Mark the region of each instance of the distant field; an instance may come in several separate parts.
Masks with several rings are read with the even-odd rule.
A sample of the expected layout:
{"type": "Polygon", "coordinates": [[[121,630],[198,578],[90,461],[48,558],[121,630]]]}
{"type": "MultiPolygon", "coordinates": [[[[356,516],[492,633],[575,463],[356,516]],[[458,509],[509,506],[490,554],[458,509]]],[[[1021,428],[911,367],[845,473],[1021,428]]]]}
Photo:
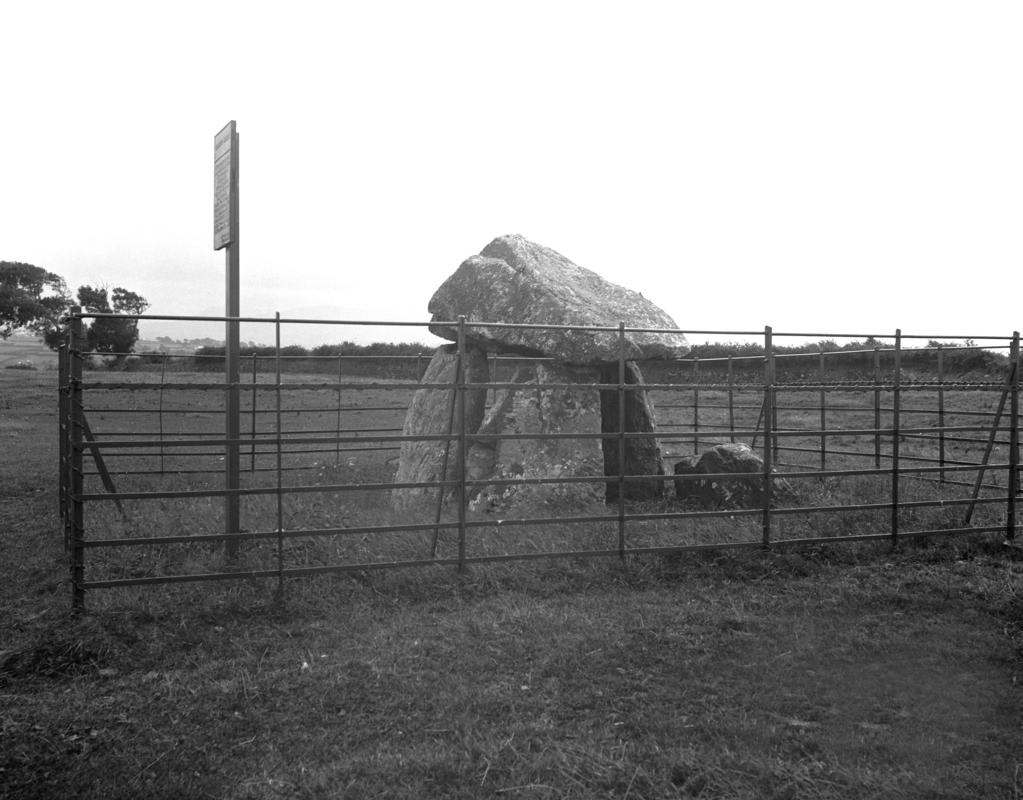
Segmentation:
{"type": "Polygon", "coordinates": [[[57,369],[57,354],[44,345],[41,340],[20,335],[16,335],[4,340],[0,340],[0,369],[8,368],[21,362],[29,362],[39,369],[57,369]]]}
{"type": "MultiPolygon", "coordinates": [[[[46,346],[40,339],[22,334],[16,334],[5,340],[0,340],[0,369],[10,367],[20,362],[30,362],[38,369],[57,369],[57,354],[46,346]]],[[[139,340],[135,347],[135,353],[143,353],[149,351],[166,352],[178,355],[193,353],[194,348],[175,342],[169,343],[152,340],[139,340]]]]}

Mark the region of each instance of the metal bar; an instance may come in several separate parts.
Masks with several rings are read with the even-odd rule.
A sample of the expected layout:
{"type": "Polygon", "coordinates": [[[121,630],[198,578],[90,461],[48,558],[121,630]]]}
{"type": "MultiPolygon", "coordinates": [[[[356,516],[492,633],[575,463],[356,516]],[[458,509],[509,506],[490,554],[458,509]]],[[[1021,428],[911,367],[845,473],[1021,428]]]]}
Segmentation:
{"type": "MultiPolygon", "coordinates": [[[[328,319],[282,318],[282,324],[345,326],[385,326],[425,328],[432,326],[456,327],[458,321],[452,320],[409,321],[405,320],[328,319]]],[[[616,333],[617,327],[487,322],[472,322],[470,328],[489,328],[582,331],[616,333]]],[[[127,315],[112,313],[87,312],[82,314],[83,318],[95,319],[128,317],[142,321],[157,320],[170,321],[224,322],[228,318],[223,316],[177,315],[127,315]]],[[[670,328],[631,328],[627,331],[647,333],[756,337],[762,334],[762,330],[729,331],[670,328]]],[[[889,337],[888,333],[828,333],[801,331],[774,332],[776,337],[817,338],[875,339],[889,337]]],[[[981,335],[921,334],[905,334],[904,339],[927,340],[940,338],[971,339],[978,341],[1009,342],[1011,337],[1003,335],[981,335]]],[[[273,317],[230,317],[237,322],[273,324],[273,317]]],[[[782,358],[801,358],[805,353],[779,354],[782,358]]],[[[840,356],[863,352],[850,350],[835,353],[840,356]]],[[[414,358],[414,356],[390,356],[390,358],[414,358]]],[[[958,349],[976,349],[977,345],[963,347],[958,349]]],[[[760,355],[742,358],[759,359],[760,355]]],[[[351,356],[364,359],[370,356],[351,356]]],[[[315,356],[301,356],[307,359],[315,356]]],[[[512,357],[517,360],[525,357],[512,357]]]]}
{"type": "Polygon", "coordinates": [[[758,416],[752,434],[752,438],[750,446],[754,451],[757,447],[757,440],[762,431],[762,425],[764,418],[766,405],[762,398],[759,408],[758,416]]]}
{"type": "Polygon", "coordinates": [[[626,351],[625,328],[624,322],[619,322],[618,331],[618,384],[617,388],[618,412],[617,416],[618,436],[617,440],[618,460],[617,488],[618,516],[618,551],[620,559],[624,561],[626,546],[626,522],[625,498],[626,448],[625,436],[626,420],[626,394],[625,390],[626,382],[626,368],[625,359],[626,351]]]}
{"type": "MultiPolygon", "coordinates": [[[[240,254],[238,210],[238,138],[234,134],[231,149],[230,226],[231,241],[226,248],[225,379],[225,488],[229,491],[225,496],[225,533],[231,534],[240,532],[240,512],[237,495],[232,492],[240,487],[240,348],[239,337],[240,325],[236,318],[240,316],[240,254]]],[[[238,556],[237,542],[229,538],[225,540],[225,554],[230,560],[238,556]]]]}
{"type": "Polygon", "coordinates": [[[764,465],[763,470],[762,543],[765,548],[771,545],[771,516],[773,453],[776,441],[772,434],[773,429],[775,392],[774,383],[776,379],[772,330],[770,326],[766,326],[764,330],[765,349],[764,366],[764,411],[763,415],[764,431],[763,458],[764,465]]]}
{"type": "MultiPolygon", "coordinates": [[[[339,437],[342,431],[342,389],[341,385],[342,379],[343,361],[339,356],[338,363],[337,413],[336,431],[339,437]]],[[[340,463],[341,453],[340,440],[337,445],[336,458],[336,463],[340,463]]]]}
{"type": "Polygon", "coordinates": [[[276,554],[278,571],[277,600],[282,601],[284,594],[283,537],[283,492],[282,463],[282,418],[281,414],[282,400],[281,385],[282,381],[281,368],[281,336],[280,313],[275,314],[275,367],[276,433],[276,517],[277,549],[276,554]]]}
{"type": "Polygon", "coordinates": [[[693,360],[693,430],[694,433],[693,440],[694,455],[699,453],[699,421],[700,399],[699,374],[699,358],[696,356],[693,360]]]}
{"type": "Polygon", "coordinates": [[[83,474],[84,451],[82,446],[83,436],[82,357],[83,329],[80,307],[74,307],[68,329],[69,357],[69,386],[70,472],[68,535],[71,545],[70,563],[72,594],[72,609],[77,612],[84,610],[84,548],[85,532],[84,527],[83,474]]]}
{"type": "Polygon", "coordinates": [[[256,468],[256,453],[257,417],[258,394],[257,387],[257,375],[258,367],[256,354],[252,354],[251,361],[251,388],[250,431],[252,442],[250,449],[250,472],[255,472],[256,468]]]}
{"type": "Polygon", "coordinates": [[[819,355],[819,370],[820,380],[822,387],[819,394],[820,410],[820,468],[822,472],[826,470],[826,433],[827,428],[826,391],[823,387],[825,380],[825,361],[823,344],[821,345],[819,355]]]}
{"type": "MultiPolygon", "coordinates": [[[[349,405],[342,407],[342,411],[351,412],[370,412],[389,411],[405,413],[407,406],[398,406],[378,407],[349,405]]],[[[300,409],[282,409],[282,414],[311,414],[320,413],[324,414],[337,412],[336,406],[328,407],[304,407],[300,409]]],[[[167,409],[168,413],[172,412],[196,414],[206,413],[211,414],[220,413],[212,410],[206,411],[199,409],[167,409]]],[[[127,413],[152,413],[147,409],[97,409],[127,413]]],[[[334,390],[348,388],[345,384],[338,385],[332,384],[323,384],[321,388],[325,390],[334,390]]],[[[257,410],[257,414],[274,414],[273,409],[257,410]]],[[[283,389],[287,390],[291,387],[284,384],[283,389]]]]}
{"type": "MultiPolygon", "coordinates": [[[[430,530],[433,524],[396,525],[292,530],[279,533],[275,530],[244,532],[238,535],[243,540],[265,540],[282,536],[287,539],[310,537],[357,536],[430,530]]],[[[87,549],[123,547],[142,547],[175,544],[191,544],[223,541],[226,534],[189,534],[178,535],[90,540],[84,544],[87,549]]],[[[553,524],[612,523],[617,520],[616,515],[588,515],[584,516],[503,519],[498,522],[492,520],[468,521],[466,527],[479,529],[540,526],[553,524]]],[[[760,514],[758,509],[732,510],[690,511],[666,513],[632,514],[627,518],[636,521],[658,521],[750,517],[760,514]]],[[[839,514],[849,512],[888,510],[889,505],[885,502],[867,504],[777,508],[773,513],[778,515],[839,514]]],[[[941,508],[966,504],[969,500],[961,498],[952,500],[916,501],[904,504],[905,508],[941,508]]],[[[960,531],[996,531],[1004,533],[1004,526],[977,527],[954,529],[960,531]]],[[[1004,498],[986,498],[983,502],[990,504],[1002,504],[1004,498]]],[[[446,523],[441,527],[454,528],[458,523],[446,523]]],[[[877,534],[875,538],[888,538],[890,534],[877,534]]],[[[902,531],[900,537],[908,534],[902,531]]],[[[778,540],[772,540],[773,547],[778,540]]]]}
{"type": "MultiPolygon", "coordinates": [[[[415,321],[389,320],[293,318],[282,318],[282,324],[296,324],[342,326],[385,326],[426,328],[430,326],[456,327],[457,320],[415,321]]],[[[490,328],[585,331],[616,333],[617,327],[488,322],[473,322],[468,325],[473,328],[490,328]]],[[[156,320],[223,322],[226,318],[222,316],[178,315],[125,315],[112,313],[84,312],[81,317],[93,319],[130,316],[141,321],[156,320]]],[[[762,335],[763,330],[741,330],[731,331],[670,328],[630,328],[629,332],[686,334],[693,335],[737,336],[745,337],[762,335]]],[[[830,333],[797,331],[775,332],[776,337],[872,339],[888,337],[883,333],[830,333]]],[[[1011,340],[1011,336],[993,335],[907,334],[903,338],[921,340],[951,338],[1006,342],[1011,340]]],[[[273,324],[273,318],[260,317],[232,317],[240,322],[273,324]]],[[[784,354],[783,357],[798,357],[806,354],[784,354]]],[[[858,351],[842,351],[842,355],[858,351]]],[[[396,356],[400,358],[413,358],[413,356],[396,356]]],[[[976,345],[962,348],[975,349],[976,345]]]]}
{"type": "MultiPolygon", "coordinates": [[[[101,451],[97,448],[92,448],[91,454],[104,487],[108,493],[113,496],[118,493],[106,465],[101,451]]],[[[86,442],[94,443],[95,439],[89,426],[84,411],[80,409],[79,418],[79,423],[86,442]]],[[[114,499],[124,521],[129,520],[119,499],[114,499]]],[[[82,474],[84,475],[84,468],[82,474]]]]}
{"type": "MultiPolygon", "coordinates": [[[[448,388],[443,386],[414,383],[384,383],[375,381],[360,383],[344,382],[342,388],[361,391],[398,390],[414,391],[423,388],[448,388]]],[[[160,383],[129,382],[119,383],[98,381],[89,383],[86,387],[91,390],[120,391],[157,391],[160,387],[160,383]]],[[[1001,383],[988,381],[984,382],[975,381],[954,383],[946,381],[945,385],[947,389],[959,391],[984,391],[1000,387],[1001,383]]],[[[882,388],[871,382],[854,381],[825,383],[825,389],[850,392],[882,388]]],[[[224,391],[225,383],[166,383],[165,389],[183,390],[224,391]]],[[[288,392],[309,391],[318,391],[337,386],[334,382],[303,383],[289,383],[285,388],[288,392]]],[[[778,383],[777,388],[793,392],[812,392],[820,389],[816,382],[810,383],[778,383]]],[[[692,388],[692,384],[685,383],[665,384],[650,383],[643,386],[646,391],[663,390],[683,390],[692,388]]],[[[929,391],[936,387],[935,381],[918,381],[904,382],[903,391],[929,391]]],[[[549,384],[550,388],[575,388],[580,387],[613,389],[615,384],[549,384]]],[[[727,389],[727,384],[723,383],[701,384],[701,389],[727,389]]],[[[754,390],[760,384],[736,384],[740,390],[754,390]]],[[[514,388],[516,384],[506,383],[497,383],[495,388],[514,388]]],[[[490,388],[489,384],[468,384],[469,388],[490,388]]],[[[150,409],[141,413],[155,413],[150,409]]]]}
{"type": "Polygon", "coordinates": [[[891,469],[891,535],[893,547],[897,542],[899,525],[899,498],[900,482],[899,478],[900,458],[900,431],[901,417],[900,413],[901,393],[900,389],[901,379],[901,330],[896,328],[895,337],[893,392],[892,456],[891,469]]]}
{"type": "MultiPolygon", "coordinates": [[[[104,430],[97,433],[97,441],[102,437],[148,437],[143,440],[128,440],[130,441],[147,443],[151,440],[154,446],[159,448],[163,443],[159,438],[151,439],[160,436],[160,431],[132,430],[104,430]]],[[[173,435],[179,437],[206,437],[193,440],[196,444],[208,444],[214,441],[224,441],[219,439],[213,440],[208,438],[216,434],[206,431],[174,431],[173,435]]],[[[305,428],[301,431],[292,432],[294,437],[301,437],[309,435],[332,434],[338,433],[334,427],[328,428],[305,428]]],[[[358,433],[388,433],[399,432],[403,429],[399,427],[388,428],[349,428],[346,432],[351,434],[358,433]]],[[[268,436],[273,435],[256,433],[257,444],[261,435],[268,436]]],[[[327,437],[331,442],[337,441],[336,436],[327,437]]],[[[105,449],[109,449],[109,443],[101,443],[105,449]]],[[[239,441],[250,442],[251,437],[239,441]]],[[[289,410],[282,408],[282,415],[289,410]]]]}
{"type": "Polygon", "coordinates": [[[771,407],[771,413],[772,417],[771,426],[773,446],[773,460],[778,460],[779,448],[779,441],[777,436],[777,432],[780,428],[779,422],[778,395],[781,388],[777,383],[776,366],[776,354],[772,353],[771,357],[772,365],[772,370],[774,373],[771,392],[772,396],[771,407]]]}
{"type": "MultiPolygon", "coordinates": [[[[201,534],[189,533],[168,536],[104,539],[89,540],[86,544],[87,548],[142,546],[174,544],[220,542],[226,538],[227,534],[201,534]]],[[[433,524],[411,524],[405,525],[369,526],[343,528],[284,530],[281,535],[286,538],[368,535],[382,533],[418,532],[433,529],[433,524]]],[[[242,532],[238,535],[241,541],[274,539],[279,535],[275,529],[264,531],[242,532]]],[[[446,523],[442,527],[455,528],[457,523],[446,523]]],[[[595,521],[590,519],[584,520],[580,519],[571,521],[595,521]]]]}
{"type": "MultiPolygon", "coordinates": [[[[420,435],[384,436],[314,436],[292,435],[285,439],[287,444],[296,445],[334,444],[339,441],[345,444],[366,444],[375,443],[391,445],[417,441],[445,441],[448,437],[443,434],[424,434],[420,435]]],[[[87,450],[105,449],[141,450],[145,448],[174,447],[185,449],[209,446],[222,446],[228,441],[220,438],[181,440],[120,440],[86,442],[84,446],[87,450]]],[[[473,434],[476,439],[487,440],[570,439],[605,439],[614,438],[616,433],[549,433],[501,434],[485,433],[473,434]]],[[[810,429],[782,429],[772,430],[773,438],[814,438],[822,434],[820,430],[810,429]]],[[[836,438],[874,435],[875,428],[860,429],[832,429],[822,433],[828,437],[836,438]]],[[[990,426],[947,426],[945,430],[958,432],[991,431],[990,426]]],[[[902,428],[902,435],[933,434],[933,427],[919,428],[902,428]]],[[[634,432],[629,433],[630,438],[660,439],[664,435],[658,432],[634,432]]],[[[155,452],[139,453],[111,453],[110,456],[133,457],[154,456],[155,452]]],[[[263,433],[256,439],[256,444],[273,444],[273,434],[263,433]]],[[[683,432],[675,432],[670,435],[674,440],[685,441],[688,435],[683,432]]],[[[736,433],[760,438],[761,430],[749,430],[736,433]]],[[[250,439],[236,441],[249,443],[250,439]]],[[[637,388],[628,385],[626,390],[637,388]]],[[[304,452],[327,452],[322,450],[304,452]]],[[[199,453],[206,456],[212,453],[199,453]]]]}
{"type": "MultiPolygon", "coordinates": [[[[937,361],[938,383],[937,395],[938,411],[939,465],[945,466],[945,449],[946,443],[944,425],[945,427],[945,394],[943,385],[944,379],[944,353],[943,346],[938,342],[937,349],[937,361]]],[[[943,483],[945,478],[943,471],[940,476],[940,479],[943,483]]]]}
{"type": "Polygon", "coordinates": [[[68,385],[69,379],[67,341],[64,341],[58,349],[58,442],[59,446],[58,463],[58,473],[59,483],[58,502],[60,518],[65,528],[65,552],[68,548],[67,523],[68,510],[67,503],[69,484],[68,460],[69,448],[69,416],[68,385]]]}
{"type": "Polygon", "coordinates": [[[875,467],[880,470],[881,464],[881,388],[880,347],[875,347],[873,352],[874,356],[874,432],[875,458],[875,467]]]}
{"type": "Polygon", "coordinates": [[[1019,411],[1019,366],[1020,352],[1019,345],[1020,335],[1019,331],[1014,331],[1010,352],[1010,371],[1012,375],[1009,418],[1010,425],[1009,465],[1007,479],[1006,540],[1010,542],[1015,538],[1017,510],[1017,499],[1019,492],[1019,428],[1020,424],[1019,411]]]}
{"type": "Polygon", "coordinates": [[[733,358],[729,355],[727,363],[727,384],[729,429],[730,433],[729,441],[735,444],[735,415],[733,378],[733,358]]]}
{"type": "MultiPolygon", "coordinates": [[[[164,389],[166,366],[166,353],[161,359],[160,387],[158,398],[158,408],[159,438],[163,441],[164,435],[164,389]]],[[[164,451],[161,446],[160,453],[160,468],[162,473],[164,468],[164,451]]]]}
{"type": "Polygon", "coordinates": [[[466,327],[466,316],[459,316],[457,334],[458,357],[456,371],[458,431],[458,459],[457,463],[458,497],[458,573],[464,573],[466,564],[466,512],[467,500],[466,479],[467,445],[466,428],[466,368],[467,360],[465,331],[466,327]]]}
{"type": "MultiPolygon", "coordinates": [[[[277,577],[276,570],[249,570],[232,572],[185,574],[164,576],[88,581],[83,588],[96,589],[225,580],[234,580],[277,577]]],[[[421,560],[370,562],[292,568],[285,571],[286,577],[309,577],[318,575],[367,571],[373,569],[389,569],[412,568],[440,565],[458,565],[458,559],[421,560]]],[[[517,553],[466,557],[465,564],[478,564],[562,558],[598,558],[619,556],[617,549],[517,553]]],[[[706,551],[721,551],[760,548],[762,543],[754,541],[630,548],[627,554],[649,555],[706,551]]],[[[776,541],[774,546],[801,546],[849,542],[878,541],[886,538],[888,534],[866,534],[860,535],[825,537],[811,537],[776,541]]],[[[993,527],[925,530],[904,532],[905,537],[949,536],[1001,530],[993,527]]]]}
{"type": "MultiPolygon", "coordinates": [[[[1017,379],[1018,361],[1010,365],[1002,393],[997,407],[995,419],[991,427],[984,454],[981,461],[981,467],[976,477],[972,497],[978,497],[984,474],[989,465],[990,458],[1001,422],[1002,417],[1011,388],[1017,379]]],[[[963,525],[969,525],[974,509],[972,504],[968,510],[963,525]]]]}
{"type": "MultiPolygon", "coordinates": [[[[785,446],[779,449],[787,453],[817,453],[818,449],[814,447],[785,446]]],[[[920,456],[910,456],[900,452],[900,462],[917,462],[936,463],[932,457],[920,456]]],[[[870,457],[871,454],[862,451],[842,450],[832,450],[831,453],[835,455],[844,455],[854,457],[870,457]]],[[[971,469],[983,469],[985,465],[980,465],[973,462],[947,460],[946,465],[950,470],[952,465],[967,465],[971,469]]],[[[989,470],[999,465],[992,465],[987,465],[989,470]]],[[[881,457],[891,459],[891,455],[884,455],[881,457]]],[[[875,472],[879,471],[874,467],[875,472]]],[[[906,438],[904,433],[902,438],[906,438]]]]}
{"type": "MultiPolygon", "coordinates": [[[[288,487],[286,491],[291,494],[300,494],[351,491],[379,491],[408,488],[456,487],[458,482],[451,480],[411,483],[378,483],[324,484],[288,487]]],[[[223,497],[225,489],[188,490],[157,492],[123,492],[113,496],[105,493],[84,493],[81,498],[85,501],[142,500],[165,499],[193,499],[205,497],[223,497]]],[[[564,477],[493,479],[466,481],[467,486],[482,486],[486,485],[505,486],[521,485],[606,483],[616,481],[616,477],[601,478],[590,476],[578,477],[564,477]]],[[[883,475],[888,473],[872,469],[849,469],[845,470],[829,470],[823,477],[883,475]]],[[[273,494],[276,490],[271,487],[238,489],[238,496],[243,497],[273,494]]],[[[912,467],[902,469],[903,476],[925,474],[938,471],[939,467],[912,467]]],[[[807,472],[784,472],[784,478],[818,478],[822,476],[818,469],[807,472]]],[[[720,474],[701,474],[702,479],[735,479],[747,473],[724,473],[720,474]]],[[[625,475],[625,482],[639,481],[660,476],[650,475],[625,475]]],[[[946,471],[973,471],[979,468],[975,464],[961,467],[946,467],[946,471]]],[[[987,467],[989,471],[996,468],[1007,469],[1008,464],[994,464],[987,467]]],[[[1005,487],[993,484],[984,488],[1002,491],[1005,487]]],[[[678,479],[689,480],[687,476],[674,476],[678,479]]],[[[971,498],[968,502],[981,502],[971,498]]],[[[890,508],[890,502],[883,507],[890,508]]]]}

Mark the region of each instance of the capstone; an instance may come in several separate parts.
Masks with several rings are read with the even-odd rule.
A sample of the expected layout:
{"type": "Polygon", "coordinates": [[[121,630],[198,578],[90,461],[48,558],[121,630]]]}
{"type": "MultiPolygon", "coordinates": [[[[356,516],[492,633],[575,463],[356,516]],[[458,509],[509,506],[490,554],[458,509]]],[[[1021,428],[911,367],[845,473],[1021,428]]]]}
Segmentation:
{"type": "Polygon", "coordinates": [[[598,365],[607,362],[652,358],[677,358],[689,351],[688,343],[671,317],[641,294],[606,280],[597,274],[574,263],[556,251],[530,241],[516,234],[493,239],[477,256],[471,256],[437,289],[428,306],[432,316],[431,333],[456,342],[459,330],[451,324],[463,315],[468,323],[501,322],[538,326],[527,328],[466,325],[466,338],[487,351],[553,357],[565,363],[598,365]],[[627,332],[620,343],[618,331],[578,330],[587,327],[617,328],[622,321],[627,328],[658,329],[666,332],[627,332]],[[572,326],[567,329],[541,326],[572,326]]]}

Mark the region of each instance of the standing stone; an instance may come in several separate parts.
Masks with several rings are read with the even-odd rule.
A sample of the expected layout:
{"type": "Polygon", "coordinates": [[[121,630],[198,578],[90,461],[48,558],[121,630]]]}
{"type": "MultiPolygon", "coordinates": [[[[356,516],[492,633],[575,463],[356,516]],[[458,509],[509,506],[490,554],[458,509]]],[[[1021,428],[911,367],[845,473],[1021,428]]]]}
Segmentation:
{"type": "MultiPolygon", "coordinates": [[[[616,328],[621,321],[631,328],[678,330],[672,317],[639,293],[610,282],[590,270],[578,266],[559,253],[515,234],[496,238],[476,256],[470,257],[439,287],[428,305],[434,321],[429,330],[442,338],[457,341],[457,330],[449,323],[464,314],[469,322],[509,322],[517,324],[616,328]]],[[[467,327],[466,336],[487,351],[550,356],[569,364],[595,364],[618,361],[620,348],[618,331],[554,330],[546,328],[467,327]]],[[[625,359],[682,357],[690,347],[681,332],[652,333],[632,332],[625,334],[625,359]]]]}
{"type": "MultiPolygon", "coordinates": [[[[626,437],[624,441],[625,475],[663,476],[665,472],[660,449],[655,437],[626,437]]],[[[625,389],[625,433],[655,433],[655,413],[652,401],[644,388],[625,389]]],[[[619,394],[618,389],[603,389],[601,393],[601,433],[616,433],[620,431],[619,394]]],[[[666,487],[661,477],[649,477],[644,480],[624,481],[624,495],[627,500],[645,500],[660,497],[666,487]]],[[[619,439],[615,437],[603,440],[605,472],[608,476],[616,476],[619,470],[619,439]]],[[[641,387],[644,382],[640,368],[632,362],[625,362],[625,385],[641,387]]],[[[618,384],[618,364],[606,364],[601,366],[601,384],[618,384]]],[[[618,482],[609,482],[607,486],[607,501],[618,500],[618,482]]]]}
{"type": "Polygon", "coordinates": [[[525,435],[529,438],[504,438],[496,441],[476,440],[470,449],[470,474],[477,470],[482,478],[486,471],[494,479],[542,479],[562,477],[593,477],[593,482],[486,486],[471,504],[475,509],[498,512],[513,507],[554,507],[559,511],[584,508],[603,501],[605,492],[603,455],[599,438],[570,438],[572,434],[595,434],[600,427],[600,402],[597,370],[553,364],[539,364],[520,387],[500,390],[493,406],[481,425],[480,432],[525,435]],[[581,384],[570,388],[548,387],[547,384],[581,384]],[[564,438],[550,438],[553,433],[568,435],[564,438]]]}
{"type": "MultiPolygon", "coordinates": [[[[457,434],[459,424],[457,403],[458,355],[455,345],[447,345],[436,351],[421,381],[426,386],[416,391],[406,414],[402,436],[413,436],[457,434]],[[428,384],[440,384],[443,388],[430,388],[428,384]]],[[[401,443],[398,469],[394,479],[395,483],[414,483],[443,480],[457,480],[460,460],[457,441],[412,441],[401,443]]],[[[466,389],[465,422],[467,432],[476,432],[483,418],[486,398],[486,389],[466,389]]],[[[479,349],[470,347],[466,350],[465,383],[486,383],[490,379],[486,354],[479,349]]],[[[419,502],[438,498],[440,487],[400,488],[392,490],[392,504],[398,508],[407,508],[419,502]]]]}

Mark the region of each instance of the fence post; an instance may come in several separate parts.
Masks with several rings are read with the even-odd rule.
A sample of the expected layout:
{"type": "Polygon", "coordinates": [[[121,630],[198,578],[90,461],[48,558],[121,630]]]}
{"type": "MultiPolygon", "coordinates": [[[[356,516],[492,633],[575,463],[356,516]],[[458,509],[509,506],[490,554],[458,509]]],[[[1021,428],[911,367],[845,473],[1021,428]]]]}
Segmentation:
{"type": "Polygon", "coordinates": [[[283,569],[283,524],[282,433],[282,381],[281,358],[281,332],[280,311],[275,313],[275,428],[276,458],[276,508],[277,558],[278,574],[277,601],[283,599],[284,592],[283,569]]]}
{"type": "Polygon", "coordinates": [[[733,374],[733,356],[729,354],[727,364],[728,400],[728,410],[730,438],[731,443],[735,443],[735,428],[734,405],[733,374]]]}
{"type": "Polygon", "coordinates": [[[70,480],[69,493],[69,513],[67,531],[71,546],[70,563],[72,590],[72,607],[75,612],[84,610],[84,512],[84,504],[81,498],[84,490],[83,463],[83,436],[82,355],[83,328],[80,307],[73,307],[70,321],[68,342],[69,388],[69,406],[70,462],[68,468],[70,480]]]}
{"type": "Polygon", "coordinates": [[[770,547],[771,535],[771,520],[773,449],[775,444],[772,440],[775,438],[773,426],[774,421],[775,363],[773,347],[773,332],[771,326],[765,326],[765,343],[763,421],[764,426],[763,459],[764,466],[763,485],[763,510],[762,543],[765,548],[770,547]]]}
{"type": "Polygon", "coordinates": [[[820,442],[820,466],[821,472],[826,472],[826,424],[827,420],[826,401],[827,392],[825,390],[825,354],[823,345],[819,346],[819,375],[820,389],[819,393],[820,403],[820,427],[821,431],[820,442]]]}
{"type": "Polygon", "coordinates": [[[335,455],[336,464],[340,464],[340,460],[342,428],[342,390],[341,386],[343,378],[343,356],[339,354],[338,359],[338,370],[337,423],[336,428],[338,439],[336,443],[336,457],[335,455]]]}
{"type": "Polygon", "coordinates": [[[777,366],[774,354],[772,349],[771,359],[772,363],[772,380],[771,429],[773,436],[773,461],[777,462],[779,458],[780,441],[776,433],[778,429],[778,416],[777,391],[776,387],[777,381],[777,366]]]}
{"type": "Polygon", "coordinates": [[[901,403],[901,329],[896,329],[895,336],[894,365],[893,396],[892,453],[892,490],[891,533],[893,547],[897,542],[899,526],[900,480],[899,476],[900,464],[900,431],[901,421],[900,417],[901,403]]]}
{"type": "Polygon", "coordinates": [[[60,517],[65,526],[65,552],[70,544],[67,538],[67,522],[68,510],[67,506],[69,475],[68,471],[69,431],[68,423],[69,409],[69,381],[67,341],[58,347],[58,422],[59,454],[58,463],[59,491],[58,500],[60,517]]]}
{"type": "Polygon", "coordinates": [[[1010,351],[1011,388],[1010,403],[1010,437],[1008,475],[1007,522],[1006,540],[1011,542],[1015,538],[1016,520],[1016,502],[1019,491],[1019,428],[1020,424],[1019,413],[1019,367],[1020,351],[1019,347],[1020,337],[1019,331],[1014,331],[1010,351]]]}
{"type": "Polygon", "coordinates": [[[167,353],[160,353],[160,395],[158,403],[157,418],[157,422],[160,427],[160,473],[162,476],[165,470],[164,463],[163,428],[163,386],[166,381],[167,373],[167,353]]]}
{"type": "Polygon", "coordinates": [[[458,429],[458,460],[456,465],[458,480],[457,496],[458,510],[458,572],[464,572],[466,552],[466,483],[466,374],[465,365],[467,361],[465,328],[467,318],[461,314],[458,319],[458,331],[457,338],[458,358],[456,372],[456,394],[458,429]]]}
{"type": "Polygon", "coordinates": [[[944,354],[942,345],[938,342],[937,349],[938,395],[938,425],[939,447],[939,482],[944,484],[946,480],[945,465],[945,408],[944,379],[944,354]]]}
{"type": "Polygon", "coordinates": [[[694,454],[699,454],[699,403],[700,399],[699,382],[699,357],[695,356],[693,362],[693,404],[694,454]]]}
{"type": "MultiPolygon", "coordinates": [[[[237,536],[240,530],[240,439],[240,363],[238,339],[239,324],[236,318],[238,313],[236,308],[226,319],[225,382],[225,428],[226,432],[224,494],[225,510],[224,514],[225,556],[230,559],[237,558],[240,546],[237,536]]],[[[229,249],[233,251],[237,248],[232,245],[229,249]]]]}
{"type": "Polygon", "coordinates": [[[874,371],[874,419],[875,463],[875,469],[880,471],[881,465],[881,379],[880,356],[880,347],[875,346],[873,363],[874,371]]]}
{"type": "Polygon", "coordinates": [[[625,325],[624,321],[620,321],[618,327],[618,477],[618,547],[620,560],[624,560],[625,556],[625,470],[626,448],[625,436],[626,420],[625,396],[626,376],[625,356],[626,352],[625,325]]]}
{"type": "Polygon", "coordinates": [[[251,417],[250,472],[255,473],[256,469],[257,413],[258,398],[257,377],[258,367],[257,358],[257,354],[253,353],[251,357],[251,417]]]}

